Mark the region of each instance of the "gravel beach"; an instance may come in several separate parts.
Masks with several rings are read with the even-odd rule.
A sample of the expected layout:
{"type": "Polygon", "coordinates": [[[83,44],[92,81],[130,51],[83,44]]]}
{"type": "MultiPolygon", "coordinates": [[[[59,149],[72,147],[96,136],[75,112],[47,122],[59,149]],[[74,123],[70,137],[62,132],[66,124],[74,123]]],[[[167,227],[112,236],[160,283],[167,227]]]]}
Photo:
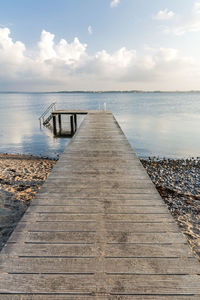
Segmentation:
{"type": "Polygon", "coordinates": [[[178,160],[166,159],[150,158],[148,159],[141,159],[142,163],[163,199],[167,205],[169,210],[177,222],[186,237],[193,252],[200,261],[200,158],[194,159],[176,159],[178,160]]]}
{"type": "MultiPolygon", "coordinates": [[[[141,159],[142,163],[168,207],[171,213],[177,222],[188,241],[192,250],[200,261],[200,159],[173,160],[167,159],[150,158],[148,159],[141,159]]],[[[14,155],[0,154],[0,249],[1,249],[23,214],[48,176],[56,162],[50,159],[31,156],[19,155],[14,155]]]]}
{"type": "Polygon", "coordinates": [[[23,155],[16,155],[0,154],[0,250],[7,240],[9,236],[15,227],[17,223],[31,202],[51,171],[55,164],[54,160],[49,159],[23,155]]]}

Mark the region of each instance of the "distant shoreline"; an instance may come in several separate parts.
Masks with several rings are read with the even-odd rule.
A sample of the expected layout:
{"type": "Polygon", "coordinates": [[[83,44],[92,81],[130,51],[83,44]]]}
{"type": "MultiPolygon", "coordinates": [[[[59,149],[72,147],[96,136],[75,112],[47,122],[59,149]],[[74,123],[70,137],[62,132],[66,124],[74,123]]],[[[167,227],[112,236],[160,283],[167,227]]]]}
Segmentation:
{"type": "Polygon", "coordinates": [[[120,91],[113,90],[103,91],[93,90],[95,91],[90,90],[86,91],[78,90],[77,91],[73,90],[71,91],[45,91],[41,92],[37,91],[0,91],[0,94],[83,94],[103,93],[101,94],[116,93],[120,93],[124,94],[129,93],[185,93],[200,93],[200,90],[178,91],[179,90],[172,91],[152,90],[154,91],[136,90],[118,90],[120,91]]]}

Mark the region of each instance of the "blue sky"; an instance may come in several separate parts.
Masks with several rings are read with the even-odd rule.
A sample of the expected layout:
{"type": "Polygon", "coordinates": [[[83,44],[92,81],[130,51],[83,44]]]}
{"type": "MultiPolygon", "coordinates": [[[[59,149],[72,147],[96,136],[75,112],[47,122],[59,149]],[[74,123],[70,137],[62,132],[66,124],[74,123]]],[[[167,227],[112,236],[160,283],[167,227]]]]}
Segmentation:
{"type": "Polygon", "coordinates": [[[200,1],[174,0],[115,0],[0,0],[0,90],[17,90],[44,91],[67,90],[128,90],[132,89],[155,90],[182,90],[199,89],[200,63],[199,55],[200,47],[200,1]]]}

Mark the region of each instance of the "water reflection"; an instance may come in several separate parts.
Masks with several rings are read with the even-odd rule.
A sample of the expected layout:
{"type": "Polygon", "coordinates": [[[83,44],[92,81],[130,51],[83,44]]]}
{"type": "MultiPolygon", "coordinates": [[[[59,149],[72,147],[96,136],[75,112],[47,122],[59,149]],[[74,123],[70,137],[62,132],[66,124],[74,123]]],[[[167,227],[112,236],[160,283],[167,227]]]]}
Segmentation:
{"type": "Polygon", "coordinates": [[[103,109],[105,101],[108,109],[112,111],[129,140],[132,145],[139,156],[153,156],[178,157],[199,156],[200,140],[199,128],[200,126],[200,93],[111,93],[57,94],[53,93],[45,94],[37,93],[35,94],[0,94],[0,123],[1,127],[0,138],[0,152],[17,153],[26,153],[54,157],[63,151],[70,139],[59,139],[54,137],[49,129],[45,128],[41,131],[39,125],[38,118],[41,114],[52,102],[56,102],[57,109],[99,109],[103,109]]]}

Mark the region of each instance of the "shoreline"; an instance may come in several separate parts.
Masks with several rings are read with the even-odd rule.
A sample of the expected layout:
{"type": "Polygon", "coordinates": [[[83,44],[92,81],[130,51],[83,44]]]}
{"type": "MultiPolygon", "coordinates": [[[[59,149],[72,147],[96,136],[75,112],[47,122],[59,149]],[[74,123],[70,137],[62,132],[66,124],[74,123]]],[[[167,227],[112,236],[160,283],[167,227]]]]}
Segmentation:
{"type": "MultiPolygon", "coordinates": [[[[184,234],[194,255],[200,260],[200,205],[200,158],[194,159],[161,159],[153,157],[148,159],[140,158],[140,160],[175,220],[184,234]]],[[[17,154],[0,154],[0,250],[4,245],[20,219],[32,201],[52,170],[56,163],[56,160],[51,158],[17,154]]]]}

